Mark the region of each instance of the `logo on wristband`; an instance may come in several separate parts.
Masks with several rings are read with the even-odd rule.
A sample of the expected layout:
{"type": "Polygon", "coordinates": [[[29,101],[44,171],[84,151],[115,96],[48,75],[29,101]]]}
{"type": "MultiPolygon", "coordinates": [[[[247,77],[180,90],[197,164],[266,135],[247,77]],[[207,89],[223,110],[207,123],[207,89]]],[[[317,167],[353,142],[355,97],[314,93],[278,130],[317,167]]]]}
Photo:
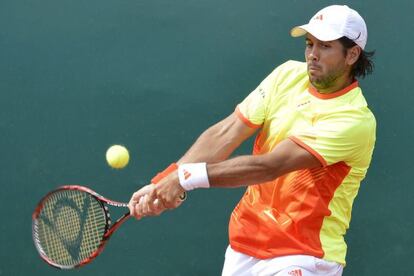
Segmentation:
{"type": "Polygon", "coordinates": [[[210,188],[207,171],[207,167],[206,163],[187,163],[185,164],[181,164],[178,169],[178,175],[180,184],[184,190],[189,191],[198,188],[210,188]]]}
{"type": "Polygon", "coordinates": [[[187,180],[190,176],[191,178],[191,173],[184,169],[183,171],[185,180],[187,180]]]}

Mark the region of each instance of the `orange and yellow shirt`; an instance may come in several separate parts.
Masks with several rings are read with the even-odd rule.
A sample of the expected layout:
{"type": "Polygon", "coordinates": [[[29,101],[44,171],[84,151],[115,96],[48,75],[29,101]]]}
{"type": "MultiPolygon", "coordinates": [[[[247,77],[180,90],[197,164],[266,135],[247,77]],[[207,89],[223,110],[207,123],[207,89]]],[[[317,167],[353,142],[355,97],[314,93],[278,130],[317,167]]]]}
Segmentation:
{"type": "Polygon", "coordinates": [[[290,139],[313,154],[322,164],[321,168],[298,170],[282,176],[272,181],[249,186],[231,216],[229,226],[230,245],[235,250],[260,259],[297,254],[309,255],[344,264],[347,248],[344,237],[350,223],[352,206],[361,182],[365,176],[371,160],[375,142],[376,120],[369,108],[357,81],[341,91],[324,95],[310,87],[307,73],[306,62],[288,61],[277,68],[245,99],[236,107],[236,113],[248,126],[260,129],[254,145],[253,154],[262,154],[272,151],[276,145],[285,139],[290,139]]]}

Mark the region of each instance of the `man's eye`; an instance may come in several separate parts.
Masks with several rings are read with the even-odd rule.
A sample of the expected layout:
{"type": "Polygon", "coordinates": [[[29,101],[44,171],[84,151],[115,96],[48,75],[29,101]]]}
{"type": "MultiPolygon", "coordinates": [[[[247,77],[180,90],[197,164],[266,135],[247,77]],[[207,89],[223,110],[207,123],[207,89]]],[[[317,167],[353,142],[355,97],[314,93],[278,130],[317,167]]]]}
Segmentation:
{"type": "Polygon", "coordinates": [[[330,45],[328,44],[322,44],[322,47],[325,48],[330,48],[330,45]]]}

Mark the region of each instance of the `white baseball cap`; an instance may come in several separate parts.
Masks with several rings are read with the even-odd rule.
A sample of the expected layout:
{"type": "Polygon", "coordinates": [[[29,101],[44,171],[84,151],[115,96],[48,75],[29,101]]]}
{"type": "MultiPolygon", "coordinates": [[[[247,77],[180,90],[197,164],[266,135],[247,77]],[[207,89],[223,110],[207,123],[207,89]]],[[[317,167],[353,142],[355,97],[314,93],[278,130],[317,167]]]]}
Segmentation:
{"type": "Polygon", "coordinates": [[[309,33],[321,41],[330,41],[338,39],[344,36],[350,39],[363,49],[364,49],[367,41],[367,28],[364,20],[357,11],[354,10],[345,5],[333,5],[324,8],[316,13],[310,20],[308,24],[294,27],[291,31],[291,36],[296,37],[309,33]]]}

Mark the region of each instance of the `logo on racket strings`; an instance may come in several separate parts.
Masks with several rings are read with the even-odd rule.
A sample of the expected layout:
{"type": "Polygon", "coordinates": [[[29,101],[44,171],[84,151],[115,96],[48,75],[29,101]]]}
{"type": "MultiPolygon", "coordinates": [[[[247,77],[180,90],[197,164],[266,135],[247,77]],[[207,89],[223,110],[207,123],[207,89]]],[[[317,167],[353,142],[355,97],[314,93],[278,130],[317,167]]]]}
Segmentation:
{"type": "Polygon", "coordinates": [[[42,213],[40,217],[45,224],[54,232],[69,254],[74,260],[78,259],[81,252],[81,248],[85,224],[88,216],[91,200],[89,196],[85,196],[83,199],[83,203],[81,209],[78,205],[72,198],[64,197],[57,200],[52,208],[52,217],[48,217],[42,213]],[[74,226],[74,225],[79,225],[77,232],[74,226]]]}

